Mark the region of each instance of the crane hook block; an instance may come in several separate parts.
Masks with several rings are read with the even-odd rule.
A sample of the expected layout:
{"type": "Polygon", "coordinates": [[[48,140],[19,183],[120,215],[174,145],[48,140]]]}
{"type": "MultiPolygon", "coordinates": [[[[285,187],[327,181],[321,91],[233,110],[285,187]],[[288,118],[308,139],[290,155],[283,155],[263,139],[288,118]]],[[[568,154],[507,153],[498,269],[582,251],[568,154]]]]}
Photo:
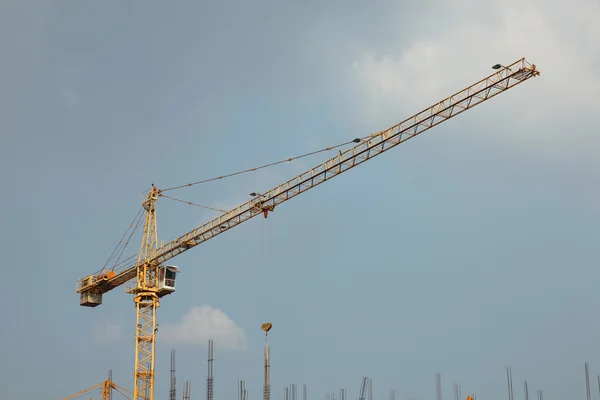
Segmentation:
{"type": "Polygon", "coordinates": [[[269,211],[273,212],[274,210],[274,205],[262,205],[262,203],[260,208],[261,208],[263,212],[264,218],[266,218],[268,217],[268,213],[269,211]]]}

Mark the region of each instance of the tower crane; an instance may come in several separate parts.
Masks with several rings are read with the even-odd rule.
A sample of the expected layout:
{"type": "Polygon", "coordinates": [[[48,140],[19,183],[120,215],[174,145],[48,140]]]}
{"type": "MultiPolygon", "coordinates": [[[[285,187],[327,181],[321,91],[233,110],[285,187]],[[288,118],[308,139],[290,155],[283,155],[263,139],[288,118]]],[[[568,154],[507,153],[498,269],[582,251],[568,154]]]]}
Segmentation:
{"type": "Polygon", "coordinates": [[[115,383],[110,378],[105,381],[101,383],[86,389],[67,397],[61,400],[71,400],[82,396],[85,394],[97,389],[100,389],[100,392],[102,400],[113,400],[112,390],[116,390],[118,392],[124,397],[129,400],[131,400],[129,396],[134,394],[126,389],[120,386],[115,383]]]}
{"type": "Polygon", "coordinates": [[[130,281],[127,293],[133,294],[137,312],[135,364],[134,369],[134,400],[154,400],[154,375],[156,332],[156,312],[162,297],[174,292],[178,267],[164,264],[176,256],[261,214],[266,218],[277,206],[335,177],[449,119],[527,80],[540,74],[535,65],[522,58],[506,66],[497,64],[492,67],[496,71],[492,74],[390,128],[370,135],[361,139],[354,139],[355,145],[313,168],[262,194],[252,193],[252,199],[175,239],[159,247],[156,220],[156,201],[164,192],[153,185],[142,204],[145,214],[141,246],[136,261],[109,269],[102,269],[77,281],[76,290],[80,295],[80,306],[95,307],[102,304],[102,295],[130,281]]]}

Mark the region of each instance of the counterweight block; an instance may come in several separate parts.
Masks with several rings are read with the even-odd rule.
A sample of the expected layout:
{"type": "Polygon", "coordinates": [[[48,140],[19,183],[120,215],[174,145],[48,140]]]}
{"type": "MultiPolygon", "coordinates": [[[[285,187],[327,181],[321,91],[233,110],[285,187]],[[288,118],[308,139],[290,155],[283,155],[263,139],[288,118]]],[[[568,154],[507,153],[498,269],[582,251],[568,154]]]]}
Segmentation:
{"type": "Polygon", "coordinates": [[[80,306],[93,307],[95,307],[101,304],[102,304],[102,293],[82,292],[80,295],[80,306]]]}

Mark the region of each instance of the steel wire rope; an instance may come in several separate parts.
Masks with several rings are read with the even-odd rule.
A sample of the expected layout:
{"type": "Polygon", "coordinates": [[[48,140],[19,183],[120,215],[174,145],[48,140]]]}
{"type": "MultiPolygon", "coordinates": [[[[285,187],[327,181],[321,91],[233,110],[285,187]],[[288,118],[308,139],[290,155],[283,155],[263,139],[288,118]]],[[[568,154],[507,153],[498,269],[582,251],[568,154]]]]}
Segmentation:
{"type": "Polygon", "coordinates": [[[261,285],[262,286],[259,291],[260,297],[260,307],[261,319],[265,312],[265,303],[264,298],[265,294],[264,285],[265,287],[264,266],[264,219],[261,219],[261,236],[260,251],[261,249],[260,267],[261,273],[258,275],[263,275],[262,279],[260,279],[261,285]]]}
{"type": "Polygon", "coordinates": [[[189,183],[160,190],[162,192],[178,189],[212,181],[218,180],[229,177],[259,170],[265,168],[288,162],[323,152],[332,150],[339,147],[345,146],[352,143],[359,143],[360,141],[370,137],[370,136],[362,138],[357,138],[353,140],[318,150],[282,160],[275,162],[266,164],[256,167],[216,177],[198,181],[189,183]]]}
{"type": "MultiPolygon", "coordinates": [[[[182,203],[199,207],[224,213],[228,212],[227,211],[179,199],[163,194],[164,192],[192,186],[242,174],[259,170],[292,161],[331,150],[354,143],[359,143],[360,141],[367,140],[374,135],[370,135],[360,138],[356,138],[350,141],[331,146],[325,148],[275,162],[270,163],[240,171],[190,183],[159,190],[158,195],[165,198],[182,203]]],[[[134,255],[119,264],[117,264],[112,268],[114,269],[126,263],[126,261],[131,259],[136,256],[134,255]]],[[[262,259],[264,266],[264,250],[263,250],[262,259]]],[[[270,231],[268,237],[270,242],[270,231]]],[[[263,246],[264,244],[264,235],[263,237],[263,246]]],[[[136,265],[133,262],[131,266],[136,265]]],[[[148,193],[147,189],[144,193],[148,193]]],[[[124,250],[120,253],[122,254],[124,250]]]]}
{"type": "MultiPolygon", "coordinates": [[[[265,267],[267,276],[270,277],[272,276],[271,259],[272,259],[271,254],[272,250],[271,243],[271,219],[269,218],[266,223],[266,228],[267,232],[266,234],[267,238],[266,243],[266,262],[265,267]]],[[[270,291],[267,291],[266,298],[266,315],[269,315],[271,310],[271,303],[270,299],[272,298],[270,291]]],[[[270,321],[270,318],[266,319],[270,321]]],[[[272,218],[273,213],[270,217],[272,218]]]]}
{"type": "Polygon", "coordinates": [[[271,294],[272,290],[269,289],[271,274],[272,270],[271,265],[272,256],[271,255],[271,223],[269,219],[266,220],[261,217],[261,259],[259,271],[262,277],[259,284],[259,313],[264,321],[270,321],[270,313],[271,309],[270,304],[271,294]]]}
{"type": "Polygon", "coordinates": [[[268,292],[269,294],[268,285],[268,278],[269,278],[266,267],[265,258],[265,222],[263,218],[261,218],[261,263],[260,267],[262,278],[261,280],[260,278],[261,286],[259,293],[260,293],[260,307],[261,319],[268,321],[269,319],[267,302],[268,304],[268,292]]]}
{"type": "MultiPolygon", "coordinates": [[[[142,211],[143,207],[142,208],[141,206],[136,215],[123,235],[115,247],[103,266],[102,269],[103,271],[106,267],[106,266],[110,261],[118,250],[117,250],[121,244],[123,240],[140,215],[142,211]]],[[[126,248],[126,243],[125,246],[126,248]]]]}
{"type": "Polygon", "coordinates": [[[169,196],[160,193],[159,196],[162,197],[172,200],[199,207],[224,213],[227,213],[228,211],[211,207],[202,205],[195,203],[179,199],[169,196]]]}
{"type": "MultiPolygon", "coordinates": [[[[162,197],[172,200],[199,207],[224,213],[228,212],[227,211],[179,199],[163,194],[163,192],[191,186],[221,179],[246,173],[292,161],[313,155],[323,152],[330,151],[334,149],[371,138],[374,135],[371,135],[360,138],[356,138],[346,142],[307,153],[275,162],[266,164],[256,167],[212,178],[172,187],[160,190],[158,194],[162,197]]],[[[136,264],[134,260],[135,254],[118,263],[131,238],[139,226],[139,219],[134,229],[129,236],[118,257],[111,269],[115,270],[120,267],[124,269],[128,267],[132,267],[136,264]]],[[[138,212],[138,213],[109,257],[102,269],[103,271],[114,255],[122,241],[133,224],[139,217],[143,207],[138,212]]],[[[270,243],[270,228],[268,238],[270,243]]],[[[264,264],[264,251],[263,253],[263,266],[264,264]]],[[[147,189],[144,193],[148,193],[147,189]]]]}
{"type": "Polygon", "coordinates": [[[119,256],[115,262],[115,267],[113,267],[113,271],[115,268],[117,263],[118,263],[134,233],[138,230],[143,214],[138,215],[136,224],[134,228],[127,239],[127,240],[124,245],[119,256]]]}
{"type": "Polygon", "coordinates": [[[113,270],[122,269],[127,269],[128,267],[132,267],[136,264],[136,260],[138,256],[138,254],[133,254],[119,263],[113,267],[112,268],[113,270]]]}

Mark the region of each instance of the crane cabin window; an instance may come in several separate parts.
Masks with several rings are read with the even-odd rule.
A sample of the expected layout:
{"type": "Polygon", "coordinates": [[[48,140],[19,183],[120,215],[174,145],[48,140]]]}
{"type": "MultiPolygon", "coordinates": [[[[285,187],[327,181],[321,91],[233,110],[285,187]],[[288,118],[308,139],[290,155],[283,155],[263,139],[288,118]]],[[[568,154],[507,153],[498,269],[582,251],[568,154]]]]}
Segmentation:
{"type": "Polygon", "coordinates": [[[175,291],[176,277],[179,271],[178,267],[174,266],[166,265],[168,266],[160,266],[158,273],[158,284],[159,294],[162,295],[175,291]]]}
{"type": "Polygon", "coordinates": [[[166,269],[165,272],[165,286],[171,287],[175,288],[175,284],[176,272],[173,271],[169,269],[166,269]]]}

